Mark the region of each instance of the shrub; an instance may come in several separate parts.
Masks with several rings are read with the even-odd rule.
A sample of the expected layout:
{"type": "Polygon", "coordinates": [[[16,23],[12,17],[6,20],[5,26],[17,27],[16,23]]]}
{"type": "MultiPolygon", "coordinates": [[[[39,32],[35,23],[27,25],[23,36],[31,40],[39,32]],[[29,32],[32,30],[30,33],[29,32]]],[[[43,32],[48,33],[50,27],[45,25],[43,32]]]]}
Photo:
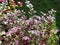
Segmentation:
{"type": "Polygon", "coordinates": [[[6,5],[3,1],[1,5],[0,3],[1,8],[0,9],[0,23],[1,21],[0,26],[0,44],[3,45],[55,45],[59,44],[57,43],[59,39],[57,35],[56,34],[58,31],[58,29],[53,26],[57,26],[55,25],[56,21],[55,23],[55,16],[54,18],[55,14],[54,12],[56,12],[56,11],[52,9],[49,11],[48,12],[48,13],[41,12],[41,15],[39,16],[35,15],[36,12],[38,12],[34,10],[33,5],[29,2],[31,1],[27,1],[25,2],[27,7],[28,7],[29,11],[28,12],[30,17],[28,18],[24,15],[27,13],[23,11],[25,10],[19,10],[20,6],[22,9],[23,3],[24,2],[18,2],[18,4],[16,5],[14,0],[9,0],[9,5],[6,5]]]}

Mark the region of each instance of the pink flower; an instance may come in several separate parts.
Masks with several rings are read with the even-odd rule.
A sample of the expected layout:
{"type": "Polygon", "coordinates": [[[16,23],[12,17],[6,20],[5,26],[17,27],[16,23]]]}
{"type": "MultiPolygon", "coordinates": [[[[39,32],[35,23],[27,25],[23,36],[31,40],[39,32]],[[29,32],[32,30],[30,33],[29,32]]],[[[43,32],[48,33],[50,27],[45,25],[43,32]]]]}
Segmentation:
{"type": "Polygon", "coordinates": [[[22,27],[21,26],[17,26],[17,29],[22,30],[22,27]]]}
{"type": "Polygon", "coordinates": [[[53,22],[55,18],[53,16],[49,15],[48,17],[47,15],[47,19],[52,22],[53,22]]]}
{"type": "Polygon", "coordinates": [[[34,24],[34,22],[32,18],[29,18],[29,22],[30,24],[34,24]]]}
{"type": "Polygon", "coordinates": [[[13,27],[13,28],[8,30],[8,32],[6,32],[6,36],[7,34],[8,36],[12,34],[12,33],[16,33],[17,31],[17,27],[13,27]]]}
{"type": "Polygon", "coordinates": [[[5,2],[7,0],[0,0],[0,2],[5,2]]]}
{"type": "Polygon", "coordinates": [[[44,42],[42,45],[46,45],[44,42]]]}
{"type": "Polygon", "coordinates": [[[46,37],[45,36],[44,34],[45,34],[44,30],[42,33],[41,31],[42,38],[46,37]]]}
{"type": "Polygon", "coordinates": [[[43,15],[41,19],[42,21],[43,23],[45,21],[45,17],[43,15]]]}
{"type": "Polygon", "coordinates": [[[23,39],[25,40],[29,40],[31,39],[27,36],[24,36],[23,39]]]}
{"type": "Polygon", "coordinates": [[[14,21],[14,19],[11,19],[10,22],[13,23],[14,21]]]}
{"type": "Polygon", "coordinates": [[[28,20],[26,20],[26,25],[29,25],[30,23],[30,21],[28,20]]]}
{"type": "Polygon", "coordinates": [[[17,32],[17,27],[14,26],[11,30],[13,31],[13,33],[17,32]]]}
{"type": "Polygon", "coordinates": [[[40,32],[35,30],[31,31],[28,31],[28,33],[34,34],[40,36],[40,32]]]}
{"type": "Polygon", "coordinates": [[[14,44],[14,45],[18,45],[19,41],[17,39],[14,44]]]}
{"type": "Polygon", "coordinates": [[[59,30],[51,30],[52,33],[56,34],[59,30]]]}
{"type": "Polygon", "coordinates": [[[13,7],[17,5],[16,4],[12,4],[13,7]]]}
{"type": "Polygon", "coordinates": [[[2,11],[5,13],[7,13],[7,10],[2,11]]]}
{"type": "Polygon", "coordinates": [[[12,34],[13,32],[14,31],[10,30],[5,34],[8,36],[12,34]]]}
{"type": "Polygon", "coordinates": [[[18,2],[18,5],[22,5],[23,3],[22,2],[18,2]]]}
{"type": "Polygon", "coordinates": [[[16,2],[13,0],[11,0],[11,2],[16,2]]]}
{"type": "Polygon", "coordinates": [[[54,33],[55,34],[60,30],[55,30],[54,33]]]}

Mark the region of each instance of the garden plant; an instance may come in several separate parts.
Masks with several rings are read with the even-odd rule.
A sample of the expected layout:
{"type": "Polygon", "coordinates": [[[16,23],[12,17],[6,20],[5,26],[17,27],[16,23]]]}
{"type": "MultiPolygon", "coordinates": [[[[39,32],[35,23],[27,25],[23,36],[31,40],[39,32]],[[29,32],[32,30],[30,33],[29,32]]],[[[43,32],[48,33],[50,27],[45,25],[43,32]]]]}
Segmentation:
{"type": "Polygon", "coordinates": [[[56,26],[56,22],[55,19],[56,21],[55,16],[55,12],[57,12],[53,9],[52,9],[46,13],[45,13],[41,11],[40,15],[39,16],[34,13],[38,13],[37,10],[36,12],[33,6],[30,2],[31,1],[28,1],[26,0],[25,3],[29,10],[30,11],[26,12],[22,9],[21,10],[18,8],[23,8],[21,7],[25,4],[22,2],[18,1],[17,5],[14,0],[9,0],[9,4],[8,2],[7,4],[5,0],[1,0],[0,3],[1,3],[0,6],[0,45],[60,45],[58,43],[59,37],[55,34],[59,31],[58,30],[56,26]],[[26,15],[26,13],[29,13],[29,19],[26,15]]]}

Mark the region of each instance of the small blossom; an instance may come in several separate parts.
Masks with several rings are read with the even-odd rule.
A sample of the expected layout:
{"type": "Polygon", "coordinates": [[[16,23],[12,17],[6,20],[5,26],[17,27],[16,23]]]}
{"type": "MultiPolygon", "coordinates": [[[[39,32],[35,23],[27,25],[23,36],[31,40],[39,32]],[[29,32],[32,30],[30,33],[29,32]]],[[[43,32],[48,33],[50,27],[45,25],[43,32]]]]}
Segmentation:
{"type": "Polygon", "coordinates": [[[11,30],[13,31],[13,33],[17,32],[17,30],[18,28],[14,26],[11,30]]]}
{"type": "Polygon", "coordinates": [[[42,45],[46,45],[44,42],[42,45]]]}
{"type": "Polygon", "coordinates": [[[24,2],[27,4],[28,4],[31,2],[29,1],[24,2]]]}
{"type": "Polygon", "coordinates": [[[18,5],[22,5],[23,3],[22,2],[18,2],[18,5]]]}
{"type": "Polygon", "coordinates": [[[39,16],[34,15],[33,18],[38,19],[36,20],[41,20],[41,17],[39,16]]]}
{"type": "Polygon", "coordinates": [[[50,15],[46,17],[48,18],[47,19],[52,22],[53,22],[55,18],[50,15]]]}
{"type": "Polygon", "coordinates": [[[28,31],[28,32],[39,36],[40,34],[40,32],[35,30],[31,31],[28,31]]]}
{"type": "Polygon", "coordinates": [[[30,39],[28,36],[25,36],[21,39],[27,40],[31,40],[30,39]]]}
{"type": "Polygon", "coordinates": [[[12,34],[13,33],[17,32],[17,27],[13,27],[13,28],[8,30],[8,32],[6,32],[7,37],[8,36],[12,34]]]}
{"type": "Polygon", "coordinates": [[[15,45],[20,45],[18,44],[19,42],[20,41],[16,40],[14,44],[15,45]]]}
{"type": "Polygon", "coordinates": [[[26,16],[24,15],[21,17],[24,21],[26,18],[26,16]]]}
{"type": "Polygon", "coordinates": [[[39,33],[43,34],[42,35],[42,38],[46,37],[45,36],[45,32],[44,31],[39,33]]]}
{"type": "Polygon", "coordinates": [[[35,18],[34,22],[37,23],[38,22],[35,18]]]}
{"type": "Polygon", "coordinates": [[[29,23],[31,24],[35,23],[34,22],[32,18],[29,18],[29,23]]]}
{"type": "Polygon", "coordinates": [[[9,36],[14,32],[12,30],[8,30],[10,31],[6,32],[6,35],[9,36]]]}
{"type": "Polygon", "coordinates": [[[18,6],[16,4],[12,4],[13,7],[18,6]]]}
{"type": "Polygon", "coordinates": [[[52,33],[56,34],[59,30],[51,30],[52,33]]]}
{"type": "Polygon", "coordinates": [[[49,14],[54,14],[52,13],[57,12],[53,9],[50,10],[52,11],[48,11],[49,14]]]}
{"type": "Polygon", "coordinates": [[[30,21],[28,20],[26,20],[26,25],[29,25],[30,23],[30,21]]]}
{"type": "Polygon", "coordinates": [[[6,8],[3,12],[6,13],[7,13],[7,12],[6,8]]]}
{"type": "Polygon", "coordinates": [[[42,12],[40,13],[43,14],[45,16],[47,14],[42,12]]]}
{"type": "Polygon", "coordinates": [[[53,9],[51,9],[52,12],[57,12],[53,9]]]}
{"type": "Polygon", "coordinates": [[[8,24],[8,22],[6,21],[4,21],[3,24],[8,24]]]}
{"type": "Polygon", "coordinates": [[[13,23],[14,23],[14,19],[11,19],[10,22],[13,23]]]}
{"type": "Polygon", "coordinates": [[[1,0],[0,2],[5,2],[7,0],[1,0]]]}
{"type": "Polygon", "coordinates": [[[5,33],[5,31],[1,31],[3,32],[0,32],[0,35],[4,35],[5,33]]]}
{"type": "Polygon", "coordinates": [[[45,17],[43,15],[41,19],[42,21],[43,23],[45,21],[45,17]]]}
{"type": "Polygon", "coordinates": [[[33,8],[33,5],[31,4],[25,5],[29,8],[33,8]]]}
{"type": "Polygon", "coordinates": [[[11,2],[16,2],[13,0],[11,0],[11,2]]]}

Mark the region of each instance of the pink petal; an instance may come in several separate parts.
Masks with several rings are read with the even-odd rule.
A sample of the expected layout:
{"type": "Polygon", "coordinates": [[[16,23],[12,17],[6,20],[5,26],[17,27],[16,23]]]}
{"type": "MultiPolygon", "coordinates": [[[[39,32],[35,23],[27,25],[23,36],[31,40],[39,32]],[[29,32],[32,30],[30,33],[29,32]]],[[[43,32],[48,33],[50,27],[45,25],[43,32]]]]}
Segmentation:
{"type": "Polygon", "coordinates": [[[18,45],[19,41],[17,39],[14,44],[14,45],[18,45]]]}
{"type": "Polygon", "coordinates": [[[23,3],[22,2],[18,2],[18,5],[22,5],[23,3]]]}
{"type": "Polygon", "coordinates": [[[1,0],[1,2],[5,2],[7,0],[1,0]]]}
{"type": "Polygon", "coordinates": [[[6,35],[10,35],[14,32],[11,30],[10,30],[6,33],[6,35]]]}

